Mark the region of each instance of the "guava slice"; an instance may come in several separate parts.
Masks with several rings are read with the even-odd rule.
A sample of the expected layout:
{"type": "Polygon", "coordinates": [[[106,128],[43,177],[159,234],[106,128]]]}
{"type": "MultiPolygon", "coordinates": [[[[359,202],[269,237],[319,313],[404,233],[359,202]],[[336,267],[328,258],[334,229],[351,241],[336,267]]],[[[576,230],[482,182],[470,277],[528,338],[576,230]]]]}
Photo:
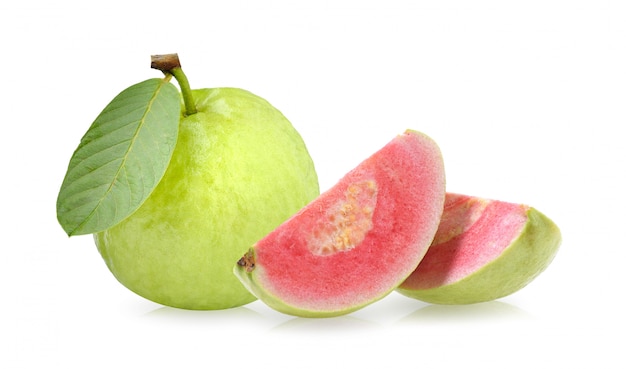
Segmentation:
{"type": "Polygon", "coordinates": [[[561,233],[555,223],[542,213],[530,206],[452,193],[447,193],[440,225],[432,245],[415,270],[400,286],[397,291],[404,295],[426,302],[438,304],[468,304],[489,301],[512,294],[525,286],[546,269],[556,255],[561,242],[561,233]]]}
{"type": "Polygon", "coordinates": [[[360,309],[392,292],[416,267],[433,240],[443,209],[445,197],[445,177],[442,155],[436,143],[424,134],[408,129],[349,172],[334,186],[314,200],[252,247],[239,261],[235,267],[235,273],[253,294],[274,309],[287,314],[306,317],[338,316],[360,309]]]}

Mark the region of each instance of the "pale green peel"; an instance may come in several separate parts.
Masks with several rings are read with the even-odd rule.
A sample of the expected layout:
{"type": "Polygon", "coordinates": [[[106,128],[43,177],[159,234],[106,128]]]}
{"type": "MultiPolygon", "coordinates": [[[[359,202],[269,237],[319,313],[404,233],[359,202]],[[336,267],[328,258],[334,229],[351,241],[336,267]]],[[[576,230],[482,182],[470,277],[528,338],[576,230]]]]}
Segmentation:
{"type": "Polygon", "coordinates": [[[520,234],[502,253],[499,257],[472,274],[452,284],[424,290],[413,290],[399,287],[397,291],[402,294],[426,302],[438,304],[468,304],[489,301],[509,295],[523,288],[547,268],[556,254],[561,242],[561,232],[554,222],[540,212],[533,208],[528,208],[527,213],[528,219],[520,234]]]}
{"type": "Polygon", "coordinates": [[[198,90],[193,92],[198,112],[181,120],[177,145],[166,173],[152,194],[136,212],[116,226],[95,235],[96,244],[109,269],[122,284],[143,297],[165,305],[190,309],[222,309],[243,305],[256,299],[241,284],[232,272],[232,266],[249,247],[320,194],[314,166],[302,139],[286,118],[266,101],[244,90],[227,88],[198,90]]]}
{"type": "MultiPolygon", "coordinates": [[[[286,304],[278,298],[259,287],[262,284],[258,282],[258,278],[263,272],[262,267],[257,265],[250,267],[243,265],[240,260],[235,266],[233,270],[234,274],[247,289],[254,295],[261,299],[269,307],[286,314],[304,317],[312,317],[316,316],[314,312],[302,311],[302,310],[286,304]]],[[[251,248],[241,260],[248,258],[247,262],[254,263],[254,248],[251,248]]]]}

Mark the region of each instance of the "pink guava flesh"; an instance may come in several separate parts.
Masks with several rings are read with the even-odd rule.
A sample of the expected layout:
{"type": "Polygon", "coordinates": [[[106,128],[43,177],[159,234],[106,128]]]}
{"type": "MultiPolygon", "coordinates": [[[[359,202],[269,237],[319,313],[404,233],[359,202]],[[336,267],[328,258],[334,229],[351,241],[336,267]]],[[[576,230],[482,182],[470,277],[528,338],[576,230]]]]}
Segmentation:
{"type": "Polygon", "coordinates": [[[474,273],[499,256],[521,233],[526,225],[529,206],[448,193],[446,197],[442,219],[433,243],[413,274],[402,283],[402,288],[412,290],[424,290],[454,283],[474,273]]]}
{"type": "Polygon", "coordinates": [[[445,177],[442,157],[438,147],[429,137],[414,131],[406,131],[347,174],[333,187],[324,193],[256,244],[238,264],[235,272],[249,289],[272,307],[296,315],[337,315],[360,308],[385,296],[400,284],[418,265],[432,241],[442,213],[445,196],[445,177]]]}

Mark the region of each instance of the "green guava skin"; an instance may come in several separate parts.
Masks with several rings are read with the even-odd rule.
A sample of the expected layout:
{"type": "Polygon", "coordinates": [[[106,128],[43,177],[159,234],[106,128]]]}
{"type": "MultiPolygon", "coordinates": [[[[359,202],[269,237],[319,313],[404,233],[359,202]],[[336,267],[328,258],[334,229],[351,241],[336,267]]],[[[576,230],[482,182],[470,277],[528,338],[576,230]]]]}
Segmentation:
{"type": "Polygon", "coordinates": [[[457,305],[470,304],[490,301],[504,297],[516,292],[526,286],[547,268],[554,258],[560,246],[562,238],[560,231],[556,224],[545,215],[534,208],[530,207],[525,211],[528,219],[518,237],[503,251],[501,255],[477,271],[454,283],[424,290],[415,290],[401,286],[396,290],[403,295],[429,303],[447,305],[457,305]]]}
{"type": "Polygon", "coordinates": [[[160,304],[184,309],[203,310],[225,309],[244,305],[256,299],[239,281],[232,272],[232,266],[249,247],[319,195],[318,178],[311,158],[301,137],[288,120],[265,100],[244,90],[231,88],[193,90],[198,113],[181,118],[178,141],[166,173],[153,192],[137,211],[115,226],[95,235],[95,243],[107,266],[120,283],[141,296],[160,304]]]}

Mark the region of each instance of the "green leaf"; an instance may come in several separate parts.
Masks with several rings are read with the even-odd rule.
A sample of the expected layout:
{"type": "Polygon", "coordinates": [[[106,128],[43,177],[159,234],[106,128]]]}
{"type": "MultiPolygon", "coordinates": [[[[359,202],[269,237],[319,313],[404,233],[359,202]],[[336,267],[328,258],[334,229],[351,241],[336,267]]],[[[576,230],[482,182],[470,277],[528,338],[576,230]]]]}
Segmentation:
{"type": "Polygon", "coordinates": [[[71,159],[57,199],[57,219],[69,236],[99,232],[115,225],[135,211],[151,193],[163,176],[171,158],[176,143],[181,110],[181,99],[177,88],[167,79],[150,79],[132,86],[123,91],[110,102],[96,119],[81,140],[71,159]]]}

